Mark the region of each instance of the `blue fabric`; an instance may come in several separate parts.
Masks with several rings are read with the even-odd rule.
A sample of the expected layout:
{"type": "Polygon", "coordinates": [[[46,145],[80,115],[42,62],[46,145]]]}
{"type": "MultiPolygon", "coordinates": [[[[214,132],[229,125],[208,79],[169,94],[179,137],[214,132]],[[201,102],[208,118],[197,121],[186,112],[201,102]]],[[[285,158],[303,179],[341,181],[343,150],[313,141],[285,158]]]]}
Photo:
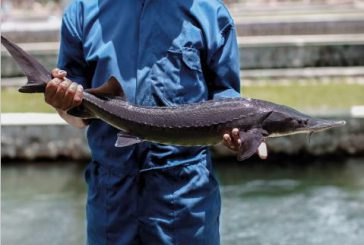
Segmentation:
{"type": "MultiPolygon", "coordinates": [[[[124,88],[129,102],[141,105],[167,106],[204,101],[210,99],[239,96],[239,55],[234,24],[227,10],[219,0],[125,0],[121,1],[105,0],[79,0],[71,3],[64,15],[61,34],[61,42],[58,66],[67,71],[70,79],[81,84],[85,87],[97,87],[104,83],[112,75],[116,77],[124,88]]],[[[133,244],[130,242],[149,244],[219,244],[218,221],[220,209],[220,196],[217,183],[211,169],[210,153],[206,147],[179,147],[145,143],[121,149],[114,147],[117,130],[99,120],[93,120],[88,128],[87,135],[93,161],[86,170],[86,179],[89,189],[87,209],[88,225],[88,244],[133,244]]]]}

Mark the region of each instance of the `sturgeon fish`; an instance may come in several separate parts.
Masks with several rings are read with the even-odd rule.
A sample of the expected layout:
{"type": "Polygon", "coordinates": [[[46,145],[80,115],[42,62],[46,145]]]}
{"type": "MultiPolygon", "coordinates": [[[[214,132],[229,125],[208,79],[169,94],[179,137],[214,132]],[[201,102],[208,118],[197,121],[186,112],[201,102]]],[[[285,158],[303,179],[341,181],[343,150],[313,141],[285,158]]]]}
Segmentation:
{"type": "MultiPolygon", "coordinates": [[[[242,98],[231,98],[216,100],[211,100],[203,102],[170,107],[142,106],[129,103],[121,86],[115,77],[112,77],[99,88],[85,89],[82,104],[68,111],[70,115],[86,119],[98,118],[120,130],[115,145],[117,147],[125,147],[145,141],[184,146],[207,145],[213,145],[221,142],[223,134],[228,133],[234,128],[238,128],[242,144],[239,147],[237,157],[239,161],[245,160],[257,152],[259,146],[266,138],[301,133],[311,133],[345,125],[345,121],[336,121],[313,118],[289,107],[258,99],[242,98]]],[[[52,78],[51,73],[35,59],[15,44],[1,36],[2,43],[10,53],[28,78],[28,83],[18,90],[23,93],[31,93],[44,92],[46,85],[52,78]]]]}

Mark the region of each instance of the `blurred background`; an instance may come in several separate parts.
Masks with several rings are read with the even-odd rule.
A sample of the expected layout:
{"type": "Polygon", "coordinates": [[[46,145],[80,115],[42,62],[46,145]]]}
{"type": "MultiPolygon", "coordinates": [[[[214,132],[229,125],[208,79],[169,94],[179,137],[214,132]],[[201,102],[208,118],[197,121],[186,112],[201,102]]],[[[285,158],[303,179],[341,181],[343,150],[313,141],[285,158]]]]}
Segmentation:
{"type": "MultiPolygon", "coordinates": [[[[216,172],[220,182],[223,201],[221,223],[221,239],[223,245],[244,244],[303,244],[358,245],[364,244],[364,0],[263,0],[247,1],[232,0],[225,1],[235,21],[241,58],[242,96],[259,98],[291,106],[309,114],[326,118],[348,120],[345,127],[314,135],[309,143],[302,134],[268,140],[269,159],[265,161],[253,158],[238,164],[231,152],[220,146],[213,147],[216,172]]],[[[2,125],[1,148],[2,171],[1,182],[2,245],[85,244],[85,206],[86,188],[83,177],[83,170],[90,158],[84,131],[68,127],[43,101],[42,95],[19,94],[16,89],[26,81],[8,53],[1,46],[1,121],[2,125]]],[[[59,43],[59,32],[63,10],[70,0],[1,0],[1,30],[3,35],[16,42],[50,69],[55,67],[59,43]]]]}

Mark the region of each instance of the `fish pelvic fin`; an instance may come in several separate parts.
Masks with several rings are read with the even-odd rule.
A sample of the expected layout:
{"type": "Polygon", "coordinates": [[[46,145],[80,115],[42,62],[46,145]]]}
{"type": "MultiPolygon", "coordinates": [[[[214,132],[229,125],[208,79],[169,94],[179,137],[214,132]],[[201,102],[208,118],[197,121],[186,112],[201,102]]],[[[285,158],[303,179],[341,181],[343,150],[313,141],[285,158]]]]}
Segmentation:
{"type": "Polygon", "coordinates": [[[52,79],[51,73],[33,57],[17,45],[1,35],[1,42],[3,46],[7,49],[10,54],[14,59],[27,78],[28,80],[27,84],[23,86],[19,89],[19,92],[28,93],[36,93],[45,91],[46,83],[52,79]]]}
{"type": "Polygon", "coordinates": [[[252,129],[245,132],[240,130],[239,134],[241,142],[242,142],[239,148],[237,159],[238,161],[242,161],[247,159],[249,158],[258,151],[258,148],[260,144],[264,141],[264,137],[267,133],[265,130],[261,129],[252,129]]]}
{"type": "Polygon", "coordinates": [[[115,143],[115,147],[124,147],[129,146],[143,142],[143,140],[139,138],[132,135],[130,135],[124,132],[119,132],[117,135],[117,139],[115,143]]]}
{"type": "Polygon", "coordinates": [[[98,95],[103,96],[110,96],[117,97],[121,99],[126,101],[127,99],[124,91],[121,85],[117,79],[113,76],[111,76],[108,80],[107,82],[106,82],[102,85],[96,88],[94,88],[86,89],[85,91],[96,96],[98,95]]]}

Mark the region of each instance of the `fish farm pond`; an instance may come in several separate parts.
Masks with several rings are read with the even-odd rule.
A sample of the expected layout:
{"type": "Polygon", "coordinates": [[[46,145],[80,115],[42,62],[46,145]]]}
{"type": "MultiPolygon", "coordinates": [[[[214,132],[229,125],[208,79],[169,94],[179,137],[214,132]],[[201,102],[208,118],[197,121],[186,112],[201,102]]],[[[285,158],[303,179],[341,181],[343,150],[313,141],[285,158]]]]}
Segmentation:
{"type": "MultiPolygon", "coordinates": [[[[242,244],[255,245],[275,244],[320,245],[324,244],[337,245],[360,245],[364,243],[364,158],[311,159],[278,158],[267,161],[251,160],[242,162],[215,160],[215,170],[221,185],[222,201],[221,230],[221,241],[223,245],[238,245],[242,244]]],[[[85,208],[86,188],[83,176],[85,163],[75,162],[34,162],[28,163],[13,162],[2,164],[2,244],[12,245],[85,244],[85,208]]]]}

